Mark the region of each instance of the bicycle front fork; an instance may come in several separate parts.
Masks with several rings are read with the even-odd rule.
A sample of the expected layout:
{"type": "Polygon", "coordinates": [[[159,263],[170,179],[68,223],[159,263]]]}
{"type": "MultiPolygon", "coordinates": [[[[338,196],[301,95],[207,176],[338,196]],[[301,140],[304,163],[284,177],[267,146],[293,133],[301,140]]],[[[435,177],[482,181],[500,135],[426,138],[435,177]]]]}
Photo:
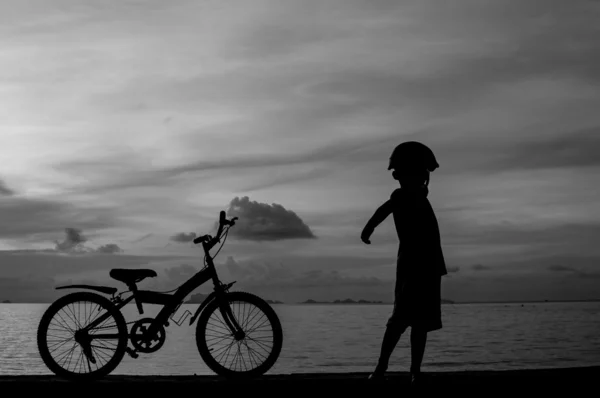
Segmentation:
{"type": "MultiPolygon", "coordinates": [[[[221,300],[219,303],[219,308],[227,326],[231,332],[232,335],[237,341],[245,339],[245,334],[232,312],[228,300],[221,300]]],[[[216,299],[219,300],[219,298],[216,299]]]]}

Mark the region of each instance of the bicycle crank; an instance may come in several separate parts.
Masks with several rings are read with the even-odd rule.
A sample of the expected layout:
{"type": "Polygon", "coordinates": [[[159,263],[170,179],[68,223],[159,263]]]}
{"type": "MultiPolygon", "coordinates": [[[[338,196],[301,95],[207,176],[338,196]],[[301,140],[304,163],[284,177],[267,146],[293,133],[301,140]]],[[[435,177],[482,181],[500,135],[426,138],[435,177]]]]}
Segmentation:
{"type": "Polygon", "coordinates": [[[144,318],[134,323],[133,328],[132,326],[130,337],[131,342],[134,347],[136,352],[151,353],[158,351],[163,345],[166,338],[165,328],[160,324],[158,331],[152,336],[148,336],[148,330],[155,320],[151,318],[144,318]]]}

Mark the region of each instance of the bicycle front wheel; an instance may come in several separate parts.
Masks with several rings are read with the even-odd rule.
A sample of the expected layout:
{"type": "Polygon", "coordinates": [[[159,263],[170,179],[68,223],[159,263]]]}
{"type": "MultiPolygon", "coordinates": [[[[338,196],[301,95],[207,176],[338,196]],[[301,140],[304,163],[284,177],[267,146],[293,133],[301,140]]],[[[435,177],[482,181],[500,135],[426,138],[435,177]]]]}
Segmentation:
{"type": "Polygon", "coordinates": [[[102,296],[88,292],[76,292],[62,297],[52,303],[43,315],[38,327],[37,338],[38,349],[42,359],[48,368],[58,376],[73,379],[86,379],[103,377],[107,375],[117,367],[125,354],[128,338],[127,326],[123,316],[108,299],[102,296]],[[88,330],[83,329],[95,322],[95,327],[88,330]]]}
{"type": "Polygon", "coordinates": [[[241,339],[236,337],[230,330],[219,307],[219,303],[217,299],[210,302],[199,317],[196,330],[196,340],[200,355],[210,369],[219,375],[230,378],[251,377],[259,376],[267,372],[274,364],[280,355],[283,339],[283,331],[277,314],[267,302],[255,295],[245,292],[232,292],[225,294],[225,303],[230,307],[232,315],[243,331],[245,336],[241,339]]]}

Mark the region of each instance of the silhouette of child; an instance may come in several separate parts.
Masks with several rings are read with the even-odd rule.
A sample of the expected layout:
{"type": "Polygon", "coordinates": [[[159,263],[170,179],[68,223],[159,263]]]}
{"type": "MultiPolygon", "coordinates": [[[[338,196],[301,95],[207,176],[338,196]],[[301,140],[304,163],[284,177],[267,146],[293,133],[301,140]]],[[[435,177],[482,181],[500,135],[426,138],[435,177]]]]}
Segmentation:
{"type": "Polygon", "coordinates": [[[411,326],[410,342],[411,346],[411,383],[415,383],[419,380],[421,363],[423,358],[428,332],[442,329],[441,314],[441,277],[447,273],[436,216],[427,198],[430,172],[439,167],[432,151],[422,143],[411,141],[399,144],[394,150],[387,170],[393,169],[393,178],[399,181],[401,187],[395,190],[387,201],[378,208],[362,230],[361,239],[365,244],[370,244],[370,237],[377,226],[392,214],[400,243],[397,258],[395,296],[393,311],[387,323],[377,366],[369,378],[373,380],[382,378],[388,366],[389,359],[401,336],[411,326]]]}

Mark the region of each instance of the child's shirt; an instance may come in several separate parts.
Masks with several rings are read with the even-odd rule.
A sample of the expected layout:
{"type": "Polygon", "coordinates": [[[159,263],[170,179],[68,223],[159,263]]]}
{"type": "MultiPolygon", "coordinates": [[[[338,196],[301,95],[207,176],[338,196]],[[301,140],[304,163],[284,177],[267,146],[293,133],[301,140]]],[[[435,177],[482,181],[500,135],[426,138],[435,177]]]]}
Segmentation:
{"type": "Polygon", "coordinates": [[[442,249],[438,222],[432,207],[427,197],[428,190],[425,186],[424,190],[414,191],[398,188],[391,194],[389,202],[399,240],[398,263],[399,271],[417,271],[418,273],[446,275],[447,271],[442,249]]]}

